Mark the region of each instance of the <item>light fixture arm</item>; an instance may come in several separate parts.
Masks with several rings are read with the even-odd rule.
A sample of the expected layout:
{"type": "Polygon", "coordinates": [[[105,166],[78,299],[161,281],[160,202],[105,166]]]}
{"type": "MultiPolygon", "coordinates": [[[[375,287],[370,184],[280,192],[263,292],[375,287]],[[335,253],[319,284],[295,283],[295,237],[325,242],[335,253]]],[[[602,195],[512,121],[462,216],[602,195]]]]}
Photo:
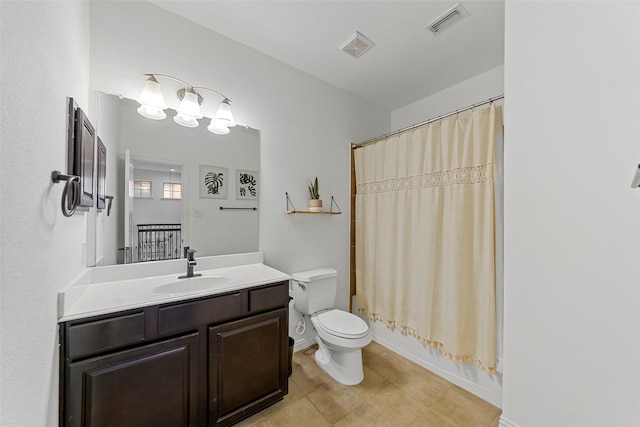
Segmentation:
{"type": "Polygon", "coordinates": [[[155,77],[153,78],[161,77],[173,80],[178,82],[184,84],[187,90],[195,91],[197,94],[197,90],[203,90],[211,92],[223,98],[223,102],[233,103],[230,99],[223,94],[217,91],[210,89],[206,87],[195,87],[191,85],[185,81],[175,77],[169,75],[161,74],[157,74],[145,73],[144,76],[155,77]]]}
{"type": "Polygon", "coordinates": [[[184,84],[187,89],[191,89],[193,92],[194,87],[189,84],[183,80],[176,78],[175,77],[163,74],[153,74],[145,73],[144,76],[155,77],[153,78],[160,77],[167,78],[178,82],[184,84]]]}
{"type": "Polygon", "coordinates": [[[194,90],[203,90],[211,92],[219,96],[224,99],[223,100],[222,102],[226,102],[230,104],[233,102],[227,97],[221,93],[217,91],[204,87],[193,87],[194,90]]]}

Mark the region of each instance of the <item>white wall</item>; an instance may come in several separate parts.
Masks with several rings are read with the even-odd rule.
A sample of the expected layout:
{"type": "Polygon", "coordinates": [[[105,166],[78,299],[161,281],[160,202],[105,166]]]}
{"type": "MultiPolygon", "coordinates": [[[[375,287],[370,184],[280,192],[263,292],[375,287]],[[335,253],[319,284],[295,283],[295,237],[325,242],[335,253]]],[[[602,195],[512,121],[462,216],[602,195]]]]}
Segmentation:
{"type": "MultiPolygon", "coordinates": [[[[375,340],[399,353],[454,383],[499,407],[502,405],[502,375],[488,375],[473,365],[461,365],[453,363],[438,351],[425,346],[412,337],[403,335],[399,332],[392,331],[380,322],[370,322],[371,329],[375,340]]],[[[425,98],[392,112],[391,131],[397,130],[458,109],[503,93],[504,87],[503,73],[504,67],[500,66],[425,98]]],[[[499,321],[501,321],[501,292],[499,292],[499,321]]],[[[501,330],[499,330],[498,342],[501,346],[501,330]]]]}
{"type": "Polygon", "coordinates": [[[87,219],[94,219],[96,224],[96,265],[112,265],[123,261],[123,251],[117,251],[124,246],[124,233],[119,231],[124,229],[124,219],[122,214],[124,199],[120,189],[124,188],[124,177],[123,162],[118,163],[119,151],[120,107],[120,99],[116,97],[101,96],[96,102],[95,125],[96,134],[100,136],[101,140],[105,146],[107,155],[106,170],[106,195],[113,196],[110,213],[108,207],[101,211],[92,210],[87,219]]]}
{"type": "Polygon", "coordinates": [[[1,393],[0,426],[57,426],[58,378],[57,293],[79,273],[83,267],[82,247],[85,237],[85,219],[82,213],[66,219],[60,209],[62,184],[51,184],[50,173],[55,169],[66,172],[66,97],[73,97],[84,110],[89,112],[89,4],[84,2],[3,2],[1,18],[1,154],[0,158],[1,190],[1,227],[0,306],[2,354],[0,361],[0,387],[1,393]]]}
{"type": "Polygon", "coordinates": [[[0,307],[2,349],[0,381],[1,393],[0,426],[57,426],[58,392],[57,295],[83,268],[82,246],[86,236],[85,213],[64,219],[60,210],[61,185],[51,185],[50,174],[53,169],[65,170],[65,97],[73,96],[93,120],[97,95],[88,88],[110,92],[136,98],[144,81],[140,73],[155,72],[175,75],[196,84],[224,91],[234,102],[235,120],[261,130],[261,157],[260,242],[268,264],[287,272],[333,264],[340,272],[339,306],[348,307],[349,216],[285,216],[285,190],[300,207],[305,205],[308,179],[319,176],[321,195],[328,201],[333,194],[343,210],[349,207],[349,143],[386,132],[390,114],[275,60],[143,2],[1,2],[1,89],[1,215],[2,223],[0,307]]]}
{"type": "MultiPolygon", "coordinates": [[[[291,272],[327,265],[335,266],[339,272],[339,306],[348,308],[349,280],[349,214],[334,216],[285,215],[285,191],[289,193],[297,209],[306,206],[308,181],[318,175],[321,196],[328,203],[332,194],[344,211],[349,205],[350,143],[385,133],[389,126],[389,111],[384,111],[280,62],[144,2],[101,2],[91,4],[92,29],[91,54],[92,88],[110,93],[120,93],[129,98],[137,98],[144,82],[143,73],[155,72],[174,75],[196,86],[206,86],[222,92],[232,100],[236,122],[261,130],[261,191],[259,217],[259,248],[264,251],[266,263],[285,272],[291,272]]],[[[215,112],[204,105],[203,114],[209,117],[215,112]]]]}
{"type": "Polygon", "coordinates": [[[391,115],[391,131],[395,131],[456,110],[503,94],[504,90],[504,66],[501,65],[425,98],[393,111],[391,115]]]}
{"type": "Polygon", "coordinates": [[[640,425],[640,262],[637,249],[640,242],[640,189],[630,189],[630,182],[640,159],[640,2],[506,2],[505,107],[505,313],[503,424],[525,427],[564,426],[605,426],[628,427],[640,425]]]}
{"type": "MultiPolygon", "coordinates": [[[[349,144],[389,131],[388,114],[281,63],[143,3],[91,4],[83,2],[1,2],[1,221],[0,325],[2,357],[0,361],[0,426],[57,425],[57,373],[56,295],[83,268],[84,216],[63,218],[59,208],[61,186],[49,184],[50,171],[65,168],[65,96],[74,96],[82,106],[89,106],[88,7],[103,38],[92,36],[92,88],[136,97],[141,86],[140,72],[163,72],[229,92],[238,122],[261,129],[263,181],[260,218],[260,241],[268,263],[287,272],[328,264],[340,269],[340,304],[346,308],[348,291],[348,215],[309,218],[283,215],[285,190],[300,207],[305,205],[306,180],[319,175],[323,199],[334,194],[344,211],[348,205],[349,144]],[[38,114],[34,116],[31,101],[38,99],[38,114]],[[273,108],[274,103],[285,108],[284,115],[273,108]]],[[[640,191],[628,188],[634,169],[640,161],[640,2],[506,2],[505,113],[505,350],[503,422],[521,426],[637,426],[640,422],[640,309],[639,264],[635,250],[640,237],[640,191]]]]}

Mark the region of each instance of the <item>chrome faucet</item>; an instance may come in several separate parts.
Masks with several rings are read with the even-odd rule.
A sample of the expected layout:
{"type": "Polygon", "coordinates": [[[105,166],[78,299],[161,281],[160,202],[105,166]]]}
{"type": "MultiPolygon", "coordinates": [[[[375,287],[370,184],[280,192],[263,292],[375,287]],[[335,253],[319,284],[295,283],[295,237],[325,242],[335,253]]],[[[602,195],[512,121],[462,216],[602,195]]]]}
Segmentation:
{"type": "Polygon", "coordinates": [[[202,276],[198,273],[194,274],[193,270],[195,265],[197,264],[195,259],[195,255],[196,250],[190,249],[186,246],[184,249],[187,260],[187,274],[183,276],[180,276],[177,278],[181,279],[202,276]]]}

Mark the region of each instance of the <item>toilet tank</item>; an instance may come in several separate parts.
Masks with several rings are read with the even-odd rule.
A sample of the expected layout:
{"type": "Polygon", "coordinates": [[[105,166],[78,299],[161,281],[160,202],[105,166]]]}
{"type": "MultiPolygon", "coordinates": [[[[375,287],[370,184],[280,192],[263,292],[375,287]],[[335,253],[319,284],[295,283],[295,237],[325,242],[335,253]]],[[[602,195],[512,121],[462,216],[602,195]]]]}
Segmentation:
{"type": "Polygon", "coordinates": [[[295,303],[294,305],[297,311],[304,314],[312,314],[325,309],[334,308],[337,285],[337,270],[330,267],[325,267],[291,274],[292,285],[294,293],[295,303]]]}

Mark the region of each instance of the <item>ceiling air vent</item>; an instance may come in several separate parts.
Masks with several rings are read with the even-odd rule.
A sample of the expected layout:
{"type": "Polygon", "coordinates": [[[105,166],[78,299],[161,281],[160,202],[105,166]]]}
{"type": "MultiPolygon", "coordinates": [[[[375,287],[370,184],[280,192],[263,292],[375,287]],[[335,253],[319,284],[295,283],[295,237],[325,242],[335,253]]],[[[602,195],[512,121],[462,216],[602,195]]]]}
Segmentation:
{"type": "Polygon", "coordinates": [[[457,22],[468,16],[469,14],[465,8],[459,3],[431,22],[425,27],[429,30],[435,35],[439,34],[457,22]]]}
{"type": "Polygon", "coordinates": [[[355,58],[359,58],[363,54],[374,46],[376,45],[374,43],[363,35],[360,32],[356,31],[337,48],[352,56],[355,58]]]}

